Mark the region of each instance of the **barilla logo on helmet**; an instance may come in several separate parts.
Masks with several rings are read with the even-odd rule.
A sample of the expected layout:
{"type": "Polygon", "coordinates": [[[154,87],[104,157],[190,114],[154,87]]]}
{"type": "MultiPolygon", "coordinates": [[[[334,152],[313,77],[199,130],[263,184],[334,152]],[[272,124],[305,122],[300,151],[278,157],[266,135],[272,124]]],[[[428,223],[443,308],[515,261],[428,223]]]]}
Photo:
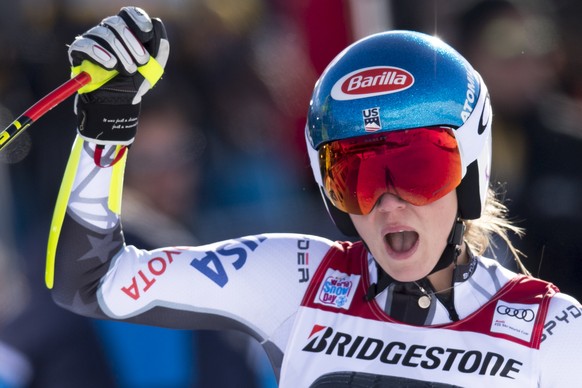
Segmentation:
{"type": "Polygon", "coordinates": [[[410,88],[414,83],[414,78],[411,73],[401,68],[385,66],[378,66],[360,69],[350,73],[339,79],[332,88],[331,95],[335,100],[349,100],[375,96],[399,92],[410,88]]]}

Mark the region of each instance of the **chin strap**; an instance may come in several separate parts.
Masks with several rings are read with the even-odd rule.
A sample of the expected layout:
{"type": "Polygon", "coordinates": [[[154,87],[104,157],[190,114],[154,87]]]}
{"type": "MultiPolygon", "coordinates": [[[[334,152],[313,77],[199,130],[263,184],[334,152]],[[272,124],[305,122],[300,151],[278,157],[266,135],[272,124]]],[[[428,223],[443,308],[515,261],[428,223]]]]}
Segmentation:
{"type": "MultiPolygon", "coordinates": [[[[447,267],[457,259],[461,251],[461,247],[465,230],[465,226],[461,219],[457,217],[449,235],[447,244],[441,256],[433,269],[427,276],[443,269],[447,267]]],[[[370,285],[367,292],[365,299],[369,301],[373,299],[384,290],[392,283],[397,281],[393,279],[377,264],[378,272],[378,278],[377,282],[370,285]]]]}
{"type": "Polygon", "coordinates": [[[465,230],[465,226],[461,219],[457,217],[454,223],[447,241],[447,245],[444,250],[439,260],[431,272],[427,276],[439,271],[447,267],[456,260],[459,255],[461,251],[461,247],[465,230]]]}

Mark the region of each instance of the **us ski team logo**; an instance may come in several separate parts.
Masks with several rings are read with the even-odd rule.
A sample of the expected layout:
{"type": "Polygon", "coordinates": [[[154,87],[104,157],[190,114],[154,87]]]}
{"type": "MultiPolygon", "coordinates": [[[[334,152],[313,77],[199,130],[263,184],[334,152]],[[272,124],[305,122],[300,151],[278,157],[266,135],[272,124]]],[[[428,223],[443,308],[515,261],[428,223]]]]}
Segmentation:
{"type": "Polygon", "coordinates": [[[325,305],[337,308],[349,309],[357,286],[360,279],[360,275],[348,275],[336,270],[329,268],[326,273],[320,286],[315,298],[314,303],[325,305]]]}
{"type": "Polygon", "coordinates": [[[364,127],[366,132],[375,132],[381,129],[381,125],[379,113],[380,109],[379,106],[374,108],[366,109],[362,111],[364,123],[364,127]]]}

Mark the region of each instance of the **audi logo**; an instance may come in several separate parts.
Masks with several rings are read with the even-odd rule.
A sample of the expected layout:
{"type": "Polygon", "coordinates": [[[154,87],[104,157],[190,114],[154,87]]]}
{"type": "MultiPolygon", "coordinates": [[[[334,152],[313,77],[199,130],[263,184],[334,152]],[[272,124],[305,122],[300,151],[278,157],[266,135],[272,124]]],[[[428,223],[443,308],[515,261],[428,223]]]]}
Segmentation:
{"type": "Polygon", "coordinates": [[[499,305],[496,310],[499,314],[517,318],[518,319],[523,320],[527,322],[531,322],[535,318],[535,314],[533,310],[529,309],[518,309],[510,307],[503,305],[499,305]]]}

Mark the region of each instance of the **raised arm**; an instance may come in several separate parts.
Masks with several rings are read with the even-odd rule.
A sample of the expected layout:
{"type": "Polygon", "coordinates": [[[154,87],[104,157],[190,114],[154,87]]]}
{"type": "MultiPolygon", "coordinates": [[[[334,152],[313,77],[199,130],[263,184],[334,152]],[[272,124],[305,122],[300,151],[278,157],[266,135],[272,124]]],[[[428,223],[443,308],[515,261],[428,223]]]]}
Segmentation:
{"type": "MultiPolygon", "coordinates": [[[[147,250],[125,245],[120,215],[125,160],[132,152],[123,153],[124,147],[132,142],[136,129],[125,128],[123,136],[117,130],[117,124],[105,125],[99,132],[89,127],[104,122],[115,113],[117,122],[130,122],[137,103],[143,94],[145,78],[138,76],[140,65],[136,65],[137,71],[125,73],[121,70],[110,82],[77,98],[77,114],[81,116],[79,133],[73,146],[57,202],[50,234],[47,258],[47,284],[52,290],[54,300],[61,306],[77,313],[91,317],[186,329],[238,329],[253,335],[264,343],[272,343],[282,352],[296,311],[310,279],[332,242],[319,237],[287,234],[269,234],[245,237],[197,247],[169,247],[147,250]],[[126,86],[121,96],[117,96],[118,88],[110,87],[113,81],[126,86]]],[[[122,39],[137,26],[142,32],[148,29],[150,19],[144,16],[145,23],[131,26],[124,18],[105,19],[101,27],[89,31],[73,43],[70,50],[73,66],[78,56],[88,58],[85,66],[96,66],[101,72],[106,65],[87,54],[105,50],[114,57],[111,46],[130,45],[122,39]],[[111,32],[114,36],[108,45],[103,42],[111,32]],[[117,25],[112,33],[110,23],[117,25]]],[[[122,14],[139,20],[143,16],[133,9],[123,9],[122,14]]],[[[143,48],[162,47],[168,43],[153,44],[145,42],[143,48]]],[[[166,39],[163,33],[152,33],[153,39],[166,39]]],[[[149,63],[150,59],[144,58],[143,63],[149,63]]],[[[138,37],[141,32],[129,36],[138,37]]]]}
{"type": "MultiPolygon", "coordinates": [[[[104,199],[107,203],[94,203],[95,207],[100,208],[99,212],[92,212],[94,217],[105,217],[99,222],[93,222],[93,226],[97,225],[101,232],[107,230],[112,252],[119,251],[123,245],[121,230],[110,231],[110,227],[116,227],[119,223],[117,216],[120,212],[121,190],[126,148],[135,139],[142,96],[160,79],[169,55],[169,44],[163,23],[158,19],[152,19],[141,9],[134,7],[124,7],[117,15],[105,18],[97,25],[76,38],[69,48],[69,57],[72,77],[83,72],[90,76],[91,81],[79,90],[75,100],[75,109],[78,125],[78,135],[68,162],[55,210],[51,227],[47,252],[46,282],[49,289],[53,287],[55,279],[55,260],[57,256],[75,255],[72,245],[60,241],[62,231],[64,239],[70,235],[67,207],[76,206],[86,197],[104,199]],[[94,169],[95,165],[104,167],[105,162],[116,167],[105,169],[99,177],[103,185],[97,188],[98,192],[85,193],[85,189],[89,190],[87,182],[99,171],[94,169]],[[82,156],[90,153],[95,163],[82,163],[82,156]],[[112,159],[107,158],[114,154],[112,159]]],[[[55,298],[62,303],[64,289],[59,286],[54,291],[55,298]]],[[[88,268],[79,268],[65,276],[81,275],[88,268]]],[[[96,277],[102,275],[105,268],[94,269],[90,270],[96,277]]]]}

